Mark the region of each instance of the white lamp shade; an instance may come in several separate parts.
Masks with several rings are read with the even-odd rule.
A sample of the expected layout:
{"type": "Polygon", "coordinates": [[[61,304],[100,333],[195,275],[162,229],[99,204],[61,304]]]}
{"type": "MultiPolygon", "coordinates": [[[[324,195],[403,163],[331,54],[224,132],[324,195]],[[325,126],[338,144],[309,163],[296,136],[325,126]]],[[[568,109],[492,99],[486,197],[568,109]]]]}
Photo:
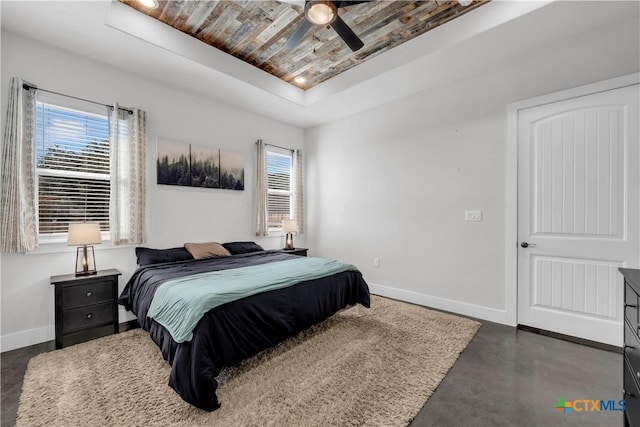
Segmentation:
{"type": "Polygon", "coordinates": [[[282,226],[283,230],[285,233],[289,233],[298,232],[299,230],[297,220],[293,219],[286,219],[282,221],[282,226]]]}
{"type": "Polygon", "coordinates": [[[68,231],[68,240],[67,244],[70,246],[77,246],[101,244],[102,240],[99,223],[70,223],[68,231]]]}

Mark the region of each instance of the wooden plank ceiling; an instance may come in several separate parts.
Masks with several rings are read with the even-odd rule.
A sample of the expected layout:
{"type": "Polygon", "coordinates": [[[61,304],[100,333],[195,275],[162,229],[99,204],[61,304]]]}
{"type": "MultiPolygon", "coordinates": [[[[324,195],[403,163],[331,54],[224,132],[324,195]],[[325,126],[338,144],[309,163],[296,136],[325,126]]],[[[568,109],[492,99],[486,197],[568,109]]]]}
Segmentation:
{"type": "Polygon", "coordinates": [[[146,8],[136,0],[118,0],[129,6],[204,42],[303,89],[308,89],[320,83],[484,4],[490,0],[477,0],[465,7],[454,1],[431,0],[423,1],[372,1],[339,8],[339,14],[364,43],[364,47],[355,52],[351,51],[333,29],[315,25],[292,51],[283,46],[304,18],[304,12],[301,6],[285,2],[265,0],[259,1],[207,1],[179,0],[159,1],[159,6],[154,9],[146,8]],[[307,80],[303,83],[294,83],[295,76],[303,76],[307,80]]]}

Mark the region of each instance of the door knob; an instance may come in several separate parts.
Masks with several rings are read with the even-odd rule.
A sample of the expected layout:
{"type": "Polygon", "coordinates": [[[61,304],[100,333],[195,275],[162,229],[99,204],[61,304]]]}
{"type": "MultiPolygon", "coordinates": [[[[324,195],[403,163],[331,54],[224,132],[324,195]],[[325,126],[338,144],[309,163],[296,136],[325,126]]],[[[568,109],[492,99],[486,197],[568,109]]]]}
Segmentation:
{"type": "Polygon", "coordinates": [[[535,244],[530,244],[526,242],[522,242],[520,246],[523,248],[534,247],[537,245],[535,244]]]}

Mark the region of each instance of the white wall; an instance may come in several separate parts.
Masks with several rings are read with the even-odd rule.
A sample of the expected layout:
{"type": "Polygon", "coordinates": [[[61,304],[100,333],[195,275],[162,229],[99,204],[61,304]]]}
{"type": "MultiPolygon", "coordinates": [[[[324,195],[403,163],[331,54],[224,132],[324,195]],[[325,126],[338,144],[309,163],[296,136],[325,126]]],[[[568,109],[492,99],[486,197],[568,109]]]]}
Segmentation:
{"type": "MultiPolygon", "coordinates": [[[[260,138],[278,145],[296,148],[304,145],[304,130],[230,107],[225,104],[156,83],[105,64],[86,59],[3,31],[1,39],[2,121],[5,117],[9,77],[18,76],[42,88],[96,101],[139,107],[147,112],[148,143],[147,148],[147,247],[167,247],[180,246],[185,242],[255,240],[267,248],[283,247],[283,238],[256,239],[254,233],[255,141],[260,138]],[[245,191],[186,188],[155,185],[156,137],[205,145],[245,153],[245,191]]],[[[48,245],[31,254],[1,254],[1,351],[54,339],[54,309],[53,290],[49,282],[50,275],[66,274],[73,271],[75,258],[72,250],[63,245],[48,245]]],[[[120,281],[121,289],[136,267],[133,247],[115,248],[106,242],[96,247],[96,261],[99,269],[116,268],[124,273],[120,281]]],[[[296,236],[296,244],[305,244],[304,236],[296,236]]],[[[133,318],[121,316],[121,321],[133,318]]]]}
{"type": "MultiPolygon", "coordinates": [[[[307,162],[308,226],[313,231],[309,245],[319,254],[349,261],[359,266],[374,292],[507,324],[505,286],[516,286],[505,282],[505,228],[506,146],[515,142],[507,140],[507,106],[510,102],[639,71],[637,21],[632,20],[575,37],[534,52],[524,52],[487,70],[472,70],[468,78],[413,95],[342,120],[307,131],[307,162]],[[464,222],[464,210],[482,210],[483,222],[464,222]],[[373,266],[373,257],[380,259],[379,269],[373,266]]],[[[463,58],[451,66],[469,66],[463,58]]],[[[465,52],[464,45],[458,51],[465,52]]]]}

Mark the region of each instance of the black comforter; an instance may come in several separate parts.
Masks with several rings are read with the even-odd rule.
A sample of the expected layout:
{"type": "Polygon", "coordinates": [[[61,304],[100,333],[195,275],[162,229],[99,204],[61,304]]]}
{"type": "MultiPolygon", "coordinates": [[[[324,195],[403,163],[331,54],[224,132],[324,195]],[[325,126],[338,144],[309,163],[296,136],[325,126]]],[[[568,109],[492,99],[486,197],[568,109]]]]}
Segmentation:
{"type": "Polygon", "coordinates": [[[348,305],[359,303],[366,307],[370,305],[369,289],[360,272],[349,271],[314,280],[302,282],[296,285],[247,297],[215,308],[206,313],[194,329],[193,340],[177,344],[163,326],[146,316],[156,290],[165,280],[197,273],[242,267],[290,259],[296,255],[266,251],[213,259],[183,261],[142,267],[135,272],[117,301],[135,314],[141,327],[149,332],[153,340],[160,348],[164,357],[172,367],[168,384],[186,401],[204,410],[212,411],[220,406],[215,392],[217,385],[215,378],[224,367],[233,365],[292,336],[305,329],[324,320],[348,305]]]}

